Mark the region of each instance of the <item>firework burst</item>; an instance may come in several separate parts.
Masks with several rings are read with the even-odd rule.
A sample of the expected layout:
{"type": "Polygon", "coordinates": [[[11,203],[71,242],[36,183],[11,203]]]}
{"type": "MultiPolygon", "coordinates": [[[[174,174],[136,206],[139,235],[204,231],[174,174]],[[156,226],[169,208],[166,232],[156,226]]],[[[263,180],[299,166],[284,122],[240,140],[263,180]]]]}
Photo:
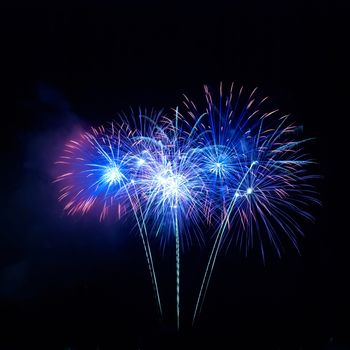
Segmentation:
{"type": "Polygon", "coordinates": [[[60,174],[55,181],[61,184],[59,200],[64,203],[64,208],[69,215],[78,214],[85,214],[90,211],[95,207],[100,211],[100,220],[104,219],[110,210],[113,210],[119,218],[126,212],[127,203],[125,200],[125,191],[128,184],[128,153],[123,147],[121,132],[116,130],[113,124],[108,130],[105,127],[93,128],[88,132],[81,133],[78,138],[67,142],[63,154],[55,164],[60,165],[60,174]]]}
{"type": "Polygon", "coordinates": [[[164,247],[171,240],[175,240],[176,260],[176,293],[177,327],[180,321],[180,249],[193,243],[194,239],[201,243],[206,239],[202,236],[203,223],[216,226],[212,248],[198,296],[193,317],[193,323],[200,313],[219,252],[225,246],[236,245],[246,254],[256,246],[264,260],[267,245],[271,245],[280,257],[283,243],[287,238],[298,250],[297,239],[302,232],[299,218],[313,220],[307,208],[312,204],[319,204],[312,180],[318,177],[309,173],[309,166],[315,162],[303,151],[303,143],[309,140],[300,138],[301,128],[290,121],[290,117],[267,107],[267,98],[259,98],[256,89],[246,94],[242,87],[235,92],[232,84],[228,94],[224,95],[222,85],[217,100],[205,86],[206,107],[200,111],[189,98],[185,97],[183,111],[176,107],[170,117],[161,112],[141,112],[121,115],[122,123],[113,123],[106,127],[94,128],[67,143],[63,154],[57,162],[61,171],[56,180],[61,186],[59,198],[68,214],[84,214],[95,208],[99,211],[100,221],[110,214],[119,217],[132,213],[143,243],[159,310],[162,315],[161,305],[149,241],[149,234],[159,237],[164,247]]]}
{"type": "Polygon", "coordinates": [[[281,115],[278,110],[267,111],[265,106],[267,98],[257,98],[256,89],[245,97],[242,88],[234,94],[232,83],[229,95],[225,97],[221,85],[219,100],[215,103],[209,89],[205,87],[207,106],[206,110],[202,115],[191,101],[185,100],[186,114],[202,119],[201,126],[210,131],[201,133],[205,145],[203,155],[203,177],[206,181],[206,185],[221,215],[218,223],[214,241],[197,300],[193,318],[193,323],[201,309],[216,261],[219,252],[225,242],[234,243],[247,254],[254,246],[258,246],[264,261],[265,257],[265,244],[270,243],[280,257],[282,248],[281,236],[286,237],[298,250],[297,237],[302,231],[298,221],[300,217],[312,220],[312,215],[307,211],[309,204],[320,204],[311,181],[319,176],[308,173],[308,167],[315,162],[303,151],[303,143],[309,140],[299,138],[301,128],[290,121],[289,115],[281,115]]]}
{"type": "Polygon", "coordinates": [[[139,155],[134,153],[133,145],[130,140],[136,132],[126,121],[119,123],[112,123],[107,127],[102,126],[97,128],[93,128],[88,132],[81,133],[77,139],[71,140],[65,145],[64,153],[55,164],[59,166],[60,172],[55,181],[61,185],[59,201],[64,203],[64,208],[69,215],[78,214],[86,214],[94,208],[99,212],[99,219],[103,221],[109,214],[118,218],[133,213],[143,245],[150,273],[159,313],[162,318],[162,310],[154,265],[146,228],[142,221],[142,213],[139,201],[133,195],[135,187],[134,175],[140,165],[139,155]]]}
{"type": "Polygon", "coordinates": [[[138,159],[138,166],[134,179],[134,195],[140,204],[139,208],[142,217],[143,227],[150,227],[149,231],[160,237],[164,245],[171,239],[175,239],[176,261],[176,293],[177,327],[179,327],[180,317],[180,248],[192,243],[194,236],[201,242],[201,235],[193,235],[194,231],[200,233],[201,222],[205,219],[207,194],[205,185],[199,173],[198,153],[193,147],[193,142],[188,131],[189,124],[181,118],[175,109],[175,115],[174,119],[164,116],[158,120],[157,124],[146,119],[142,125],[151,123],[150,127],[141,128],[148,131],[144,135],[141,131],[132,137],[134,149],[137,149],[138,159]]]}

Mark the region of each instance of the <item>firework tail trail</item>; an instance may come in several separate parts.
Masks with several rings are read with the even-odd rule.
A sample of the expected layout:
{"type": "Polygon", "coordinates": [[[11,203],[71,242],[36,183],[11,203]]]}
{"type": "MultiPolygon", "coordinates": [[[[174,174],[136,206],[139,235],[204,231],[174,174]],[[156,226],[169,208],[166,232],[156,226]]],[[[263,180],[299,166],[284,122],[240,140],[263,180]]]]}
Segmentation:
{"type": "MultiPolygon", "coordinates": [[[[221,245],[222,239],[228,223],[229,217],[237,200],[236,194],[231,201],[228,208],[227,212],[220,226],[208,261],[200,289],[197,299],[192,321],[192,326],[195,322],[197,317],[201,311],[207,291],[212,274],[216,261],[219,250],[221,245]]],[[[239,190],[246,177],[247,177],[254,165],[257,164],[257,161],[253,161],[241,180],[236,190],[237,191],[239,190]]]]}
{"type": "Polygon", "coordinates": [[[130,195],[128,191],[126,191],[131,204],[133,208],[134,215],[136,220],[139,231],[143,245],[150,274],[157,304],[161,320],[163,316],[158,286],[153,260],[152,253],[150,248],[148,236],[146,227],[143,219],[143,215],[142,210],[140,205],[140,213],[142,221],[142,225],[137,215],[136,209],[134,209],[130,195]]]}
{"type": "MultiPolygon", "coordinates": [[[[180,237],[179,226],[178,207],[179,201],[178,197],[178,193],[175,193],[175,197],[173,201],[170,205],[171,215],[170,228],[175,239],[175,255],[176,263],[175,261],[176,269],[175,275],[176,281],[176,324],[177,330],[179,330],[180,324],[180,237]]],[[[144,232],[147,232],[146,225],[147,220],[150,215],[152,215],[152,205],[156,199],[157,193],[156,191],[151,194],[144,212],[141,209],[141,216],[142,224],[144,232]]],[[[173,153],[174,163],[178,162],[176,156],[178,151],[177,147],[178,129],[178,108],[176,108],[175,119],[175,127],[173,128],[174,138],[171,142],[173,146],[173,153]]],[[[175,175],[177,175],[177,165],[173,165],[173,172],[175,168],[175,175]]],[[[158,228],[158,231],[160,228],[161,224],[158,228]]]]}
{"type": "MultiPolygon", "coordinates": [[[[178,203],[177,193],[176,195],[175,217],[174,228],[175,237],[176,269],[176,304],[177,326],[177,330],[179,330],[180,322],[180,253],[179,238],[178,217],[178,211],[177,207],[178,205],[177,201],[178,203]]],[[[175,137],[175,154],[176,152],[177,141],[178,121],[178,107],[176,107],[175,132],[176,132],[175,137]]]]}
{"type": "MultiPolygon", "coordinates": [[[[162,320],[162,309],[159,292],[155,271],[153,262],[152,253],[150,248],[148,236],[147,232],[146,227],[142,219],[143,224],[141,227],[140,221],[137,215],[136,209],[135,209],[129,192],[125,186],[128,198],[133,209],[133,212],[136,220],[140,235],[143,245],[147,263],[151,277],[152,284],[157,304],[160,317],[162,320]],[[144,233],[142,232],[144,228],[144,233]]],[[[140,210],[141,218],[143,219],[143,215],[141,206],[139,206],[140,210]]],[[[120,144],[120,136],[118,139],[120,144]]],[[[111,147],[111,151],[113,151],[112,149],[111,147]]]]}
{"type": "Polygon", "coordinates": [[[154,293],[159,312],[160,320],[163,318],[163,314],[160,297],[156,274],[155,271],[152,254],[149,242],[146,224],[145,223],[144,215],[137,191],[135,189],[135,185],[133,184],[136,195],[140,214],[140,219],[137,214],[137,210],[133,204],[129,191],[126,190],[130,203],[132,207],[139,231],[143,245],[146,258],[151,278],[154,293]]]}
{"type": "MultiPolygon", "coordinates": [[[[125,186],[126,192],[134,214],[137,224],[142,242],[146,258],[147,263],[151,278],[154,293],[158,308],[160,319],[162,319],[162,309],[159,292],[157,280],[155,272],[152,254],[150,247],[149,242],[147,231],[144,223],[143,216],[142,208],[139,204],[140,214],[143,224],[141,225],[139,218],[137,214],[137,210],[134,206],[129,191],[127,190],[127,186],[125,186]]],[[[137,197],[138,203],[140,198],[137,197]]],[[[119,140],[120,143],[120,137],[119,140]]]]}
{"type": "Polygon", "coordinates": [[[178,217],[177,208],[175,208],[174,228],[175,234],[176,255],[176,305],[177,325],[177,330],[179,330],[180,322],[180,251],[179,236],[178,221],[178,217]]]}

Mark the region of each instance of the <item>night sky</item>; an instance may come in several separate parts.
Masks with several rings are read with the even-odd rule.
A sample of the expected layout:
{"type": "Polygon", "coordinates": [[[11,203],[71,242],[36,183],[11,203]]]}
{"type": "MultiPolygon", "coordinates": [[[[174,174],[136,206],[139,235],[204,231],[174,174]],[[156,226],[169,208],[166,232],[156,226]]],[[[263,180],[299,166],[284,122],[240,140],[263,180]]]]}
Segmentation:
{"type": "Polygon", "coordinates": [[[91,1],[53,2],[49,5],[17,1],[2,8],[0,16],[3,105],[1,109],[1,147],[0,314],[0,349],[185,349],[280,349],[350,349],[350,313],[348,212],[345,203],[348,179],[346,151],[348,112],[347,48],[349,41],[349,5],[332,1],[217,1],[205,3],[146,1],[91,1]],[[203,84],[209,84],[215,91],[222,81],[227,88],[232,81],[251,90],[258,86],[283,113],[291,113],[298,123],[303,124],[305,137],[316,137],[306,148],[318,161],[317,170],[323,177],[318,183],[322,207],[310,208],[316,219],[315,223],[303,223],[305,237],[299,240],[301,256],[287,243],[281,260],[271,249],[265,264],[253,251],[247,258],[234,247],[220,255],[199,322],[191,328],[191,316],[209,248],[195,245],[182,254],[182,315],[180,332],[176,332],[174,245],[162,249],[156,239],[152,244],[165,315],[163,324],[159,321],[141,241],[128,220],[99,222],[91,217],[67,217],[57,202],[57,188],[53,183],[53,163],[74,130],[110,121],[120,112],[139,107],[169,110],[181,103],[184,93],[200,105],[204,105],[203,84]]]}

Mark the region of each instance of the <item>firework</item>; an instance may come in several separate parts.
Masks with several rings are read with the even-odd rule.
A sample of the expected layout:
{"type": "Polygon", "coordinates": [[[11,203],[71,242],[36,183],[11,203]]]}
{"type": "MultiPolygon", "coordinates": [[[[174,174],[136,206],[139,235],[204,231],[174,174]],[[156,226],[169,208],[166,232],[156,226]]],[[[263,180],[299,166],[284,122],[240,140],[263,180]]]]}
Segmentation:
{"type": "Polygon", "coordinates": [[[133,213],[143,245],[149,269],[160,316],[162,316],[162,310],[156,276],[147,231],[142,222],[142,210],[140,218],[140,205],[133,195],[135,186],[134,176],[135,170],[140,166],[139,162],[140,158],[133,151],[130,139],[135,132],[128,123],[123,122],[119,124],[113,122],[107,127],[92,128],[89,132],[82,133],[75,139],[68,142],[65,146],[64,153],[56,163],[60,168],[60,174],[55,181],[61,184],[59,201],[64,203],[64,208],[69,215],[78,214],[85,214],[94,209],[99,212],[99,219],[103,220],[110,214],[119,217],[133,213]]]}
{"type": "Polygon", "coordinates": [[[114,210],[119,217],[126,212],[125,190],[128,184],[127,153],[122,147],[121,136],[120,132],[115,133],[113,124],[111,130],[107,130],[103,127],[97,128],[93,128],[88,132],[81,133],[77,139],[71,140],[65,145],[64,153],[55,164],[60,165],[60,174],[55,181],[61,184],[59,200],[64,203],[64,208],[69,215],[78,214],[85,214],[90,211],[94,207],[100,209],[100,221],[107,216],[109,210],[114,210]]]}
{"type": "Polygon", "coordinates": [[[200,175],[200,170],[198,162],[198,152],[193,148],[194,142],[187,130],[190,126],[186,121],[182,120],[176,109],[174,119],[164,116],[155,124],[153,120],[145,119],[142,124],[150,124],[150,126],[141,128],[148,133],[139,132],[132,137],[134,149],[137,149],[138,159],[138,167],[134,177],[134,194],[140,204],[139,209],[142,213],[143,227],[150,227],[149,231],[155,235],[161,237],[161,241],[165,244],[171,239],[175,239],[176,263],[176,303],[177,327],[179,327],[180,317],[180,248],[191,244],[194,236],[201,241],[200,231],[201,223],[205,217],[204,213],[206,206],[207,192],[203,181],[200,175]],[[200,235],[194,235],[195,231],[200,235]]]}
{"type": "Polygon", "coordinates": [[[185,96],[184,109],[175,108],[169,116],[161,112],[139,112],[121,116],[122,123],[113,123],[108,127],[94,128],[67,143],[63,156],[58,161],[61,171],[56,181],[62,185],[59,198],[68,214],[84,214],[95,208],[99,211],[100,221],[110,214],[119,217],[132,213],[142,240],[160,313],[162,312],[157,283],[149,241],[149,234],[159,237],[164,247],[171,240],[175,240],[176,264],[176,311],[178,329],[180,320],[180,250],[196,241],[202,243],[205,239],[202,234],[203,224],[216,226],[212,247],[198,296],[193,317],[193,323],[200,313],[219,252],[225,246],[235,244],[246,254],[257,246],[264,261],[266,245],[271,245],[280,257],[283,240],[288,239],[298,250],[297,239],[302,232],[298,218],[313,219],[308,210],[309,204],[320,204],[311,181],[318,176],[310,174],[308,168],[314,161],[303,151],[303,143],[309,140],[300,138],[301,128],[293,123],[288,115],[281,115],[277,109],[268,109],[267,98],[259,98],[256,89],[247,94],[240,88],[235,92],[232,85],[226,97],[220,84],[219,99],[215,101],[209,89],[205,87],[206,106],[201,112],[192,101],[185,96]]]}
{"type": "Polygon", "coordinates": [[[256,98],[256,89],[244,98],[243,87],[234,95],[232,83],[229,95],[225,98],[220,85],[220,94],[218,103],[214,103],[208,88],[205,87],[207,106],[205,113],[200,114],[194,105],[186,98],[185,104],[187,109],[186,113],[192,117],[198,114],[202,120],[201,124],[208,132],[202,132],[203,144],[203,174],[209,193],[216,205],[212,210],[219,210],[220,216],[213,245],[197,300],[193,318],[193,323],[201,310],[217,257],[225,241],[229,243],[233,242],[246,253],[255,246],[259,248],[263,261],[265,257],[265,244],[270,243],[280,257],[282,248],[281,236],[286,237],[298,250],[297,237],[302,231],[298,221],[300,217],[313,220],[307,208],[311,204],[320,204],[311,181],[318,176],[308,173],[308,166],[315,162],[303,151],[303,143],[309,140],[299,138],[301,128],[290,121],[288,115],[280,115],[278,110],[267,111],[265,106],[267,98],[256,98]]]}

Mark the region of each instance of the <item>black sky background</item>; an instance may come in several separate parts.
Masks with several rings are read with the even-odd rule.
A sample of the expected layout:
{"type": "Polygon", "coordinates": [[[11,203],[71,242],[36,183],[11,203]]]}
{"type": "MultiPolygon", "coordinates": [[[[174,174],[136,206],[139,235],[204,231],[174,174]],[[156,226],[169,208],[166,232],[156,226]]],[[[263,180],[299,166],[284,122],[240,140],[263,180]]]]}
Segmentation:
{"type": "Polygon", "coordinates": [[[4,102],[1,112],[1,172],[0,289],[0,349],[42,349],[175,349],[179,348],[252,349],[349,349],[349,265],[346,193],[347,177],[346,140],[348,113],[346,109],[348,61],[346,50],[349,42],[349,4],[324,1],[297,1],[271,2],[217,1],[208,3],[115,1],[70,3],[53,1],[50,5],[16,2],[1,9],[2,82],[4,102]],[[250,89],[258,86],[284,113],[292,113],[296,121],[303,124],[305,136],[317,138],[308,146],[319,162],[318,170],[323,177],[319,184],[322,207],[312,209],[317,222],[304,224],[305,238],[300,240],[301,256],[288,245],[281,260],[271,253],[264,266],[255,254],[245,257],[233,248],[219,259],[200,319],[195,327],[189,326],[195,298],[209,249],[194,246],[182,256],[182,329],[178,334],[175,329],[175,289],[174,253],[171,245],[163,252],[155,241],[153,246],[166,319],[159,323],[141,242],[130,230],[130,223],[107,222],[100,224],[89,218],[67,218],[56,200],[56,188],[52,183],[52,164],[64,142],[76,128],[101,124],[114,118],[117,113],[130,107],[169,108],[180,104],[184,92],[199,104],[203,103],[203,83],[217,90],[221,80],[228,86],[233,81],[250,89]],[[6,97],[9,91],[16,101],[6,97]]]}

